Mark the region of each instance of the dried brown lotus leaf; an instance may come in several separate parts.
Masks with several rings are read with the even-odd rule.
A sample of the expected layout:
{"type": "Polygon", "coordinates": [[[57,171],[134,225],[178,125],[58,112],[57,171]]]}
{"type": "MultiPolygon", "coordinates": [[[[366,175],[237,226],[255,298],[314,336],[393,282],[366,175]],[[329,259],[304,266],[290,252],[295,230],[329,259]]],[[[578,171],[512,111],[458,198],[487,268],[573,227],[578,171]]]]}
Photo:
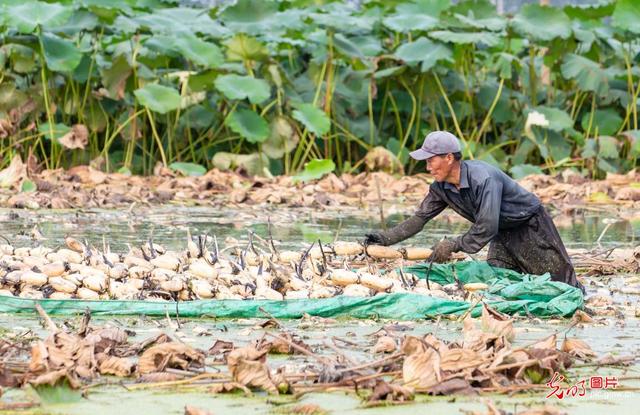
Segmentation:
{"type": "Polygon", "coordinates": [[[127,377],[131,375],[135,370],[135,363],[126,358],[122,358],[114,356],[107,356],[100,364],[98,369],[101,375],[112,375],[120,377],[127,377]]]}
{"type": "Polygon", "coordinates": [[[428,348],[427,343],[423,340],[417,337],[413,336],[406,336],[401,345],[401,350],[405,355],[410,356],[417,353],[421,353],[425,352],[428,348]]]}
{"type": "Polygon", "coordinates": [[[561,350],[570,354],[577,357],[583,358],[596,356],[596,354],[587,343],[581,340],[573,338],[565,338],[565,340],[563,341],[561,350]]]}
{"type": "Polygon", "coordinates": [[[557,338],[556,334],[554,334],[550,336],[541,341],[537,342],[530,347],[532,349],[541,349],[545,350],[547,349],[552,350],[556,350],[557,348],[557,338]]]}
{"type": "Polygon", "coordinates": [[[483,308],[481,322],[481,326],[483,330],[495,336],[496,338],[503,337],[508,340],[512,340],[514,337],[513,320],[509,317],[496,312],[485,305],[483,308]]]}
{"type": "Polygon", "coordinates": [[[225,382],[221,383],[214,384],[207,390],[211,393],[227,393],[234,392],[238,390],[243,391],[247,395],[251,395],[251,390],[245,386],[237,382],[225,382]]]}
{"type": "Polygon", "coordinates": [[[441,370],[456,372],[467,369],[474,369],[485,363],[485,359],[480,354],[473,350],[467,349],[457,348],[455,349],[450,349],[441,354],[440,366],[441,370]]]}
{"type": "Polygon", "coordinates": [[[259,350],[250,346],[232,350],[227,357],[227,364],[233,380],[250,388],[258,388],[273,394],[278,394],[278,390],[271,377],[269,367],[265,364],[267,350],[259,350]]]}
{"type": "Polygon", "coordinates": [[[77,389],[82,386],[81,382],[66,369],[60,369],[62,370],[53,371],[45,373],[34,378],[27,382],[33,386],[49,385],[50,386],[62,385],[66,381],[69,387],[73,389],[77,389]]]}
{"type": "Polygon", "coordinates": [[[430,348],[423,352],[416,352],[407,357],[403,363],[402,374],[404,385],[419,388],[429,388],[436,385],[441,381],[440,370],[440,358],[436,350],[430,348]]]}
{"type": "Polygon", "coordinates": [[[185,370],[194,365],[199,367],[203,366],[205,356],[203,352],[185,344],[173,342],[154,345],[146,350],[139,359],[138,366],[138,373],[143,374],[154,372],[160,372],[168,368],[176,368],[185,370]]]}
{"type": "Polygon", "coordinates": [[[184,415],[213,415],[213,413],[209,411],[202,409],[196,407],[191,405],[185,405],[184,415]]]}
{"type": "Polygon", "coordinates": [[[216,340],[212,346],[208,351],[209,356],[210,355],[225,354],[233,350],[234,346],[233,342],[226,341],[222,340],[216,340]]]}
{"type": "Polygon", "coordinates": [[[572,319],[574,322],[587,323],[593,323],[594,319],[582,310],[576,310],[572,319]]]}
{"type": "Polygon", "coordinates": [[[88,143],[88,131],[87,127],[81,124],[75,124],[68,133],[59,138],[58,142],[63,146],[68,149],[84,149],[88,143]]]}
{"type": "Polygon", "coordinates": [[[382,380],[378,380],[371,394],[368,399],[369,402],[383,401],[396,402],[402,402],[409,401],[414,399],[414,392],[412,388],[386,382],[382,380]]]}
{"type": "Polygon", "coordinates": [[[49,356],[47,347],[44,342],[40,341],[36,341],[32,346],[31,351],[31,359],[29,365],[29,372],[34,373],[40,373],[44,372],[48,370],[48,356],[49,356]]]}
{"type": "Polygon", "coordinates": [[[372,351],[375,353],[392,353],[396,351],[397,347],[396,343],[393,337],[389,336],[381,336],[373,347],[372,351]]]}

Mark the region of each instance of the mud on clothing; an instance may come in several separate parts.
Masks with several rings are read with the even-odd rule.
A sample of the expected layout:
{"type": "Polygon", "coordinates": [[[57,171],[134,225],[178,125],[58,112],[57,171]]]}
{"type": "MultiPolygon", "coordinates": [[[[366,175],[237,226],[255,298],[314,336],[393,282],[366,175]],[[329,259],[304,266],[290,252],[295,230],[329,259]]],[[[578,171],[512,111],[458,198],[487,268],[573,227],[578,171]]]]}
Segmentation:
{"type": "Polygon", "coordinates": [[[455,251],[462,251],[468,253],[475,253],[490,243],[488,260],[490,264],[532,274],[540,274],[549,272],[554,280],[578,286],[574,270],[567,253],[554,224],[537,197],[523,188],[503,172],[490,164],[475,160],[465,160],[461,162],[459,188],[447,182],[434,182],[430,187],[429,192],[413,216],[395,227],[384,233],[385,244],[390,245],[406,239],[420,231],[427,222],[449,207],[465,218],[473,223],[468,232],[456,238],[455,251]]]}

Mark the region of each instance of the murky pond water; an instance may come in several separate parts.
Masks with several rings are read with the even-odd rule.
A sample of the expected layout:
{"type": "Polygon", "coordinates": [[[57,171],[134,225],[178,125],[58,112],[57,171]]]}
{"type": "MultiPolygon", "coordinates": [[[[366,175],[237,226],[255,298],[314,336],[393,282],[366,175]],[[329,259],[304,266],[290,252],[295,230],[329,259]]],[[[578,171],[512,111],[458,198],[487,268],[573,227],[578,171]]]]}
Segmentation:
{"type": "MultiPolygon", "coordinates": [[[[227,237],[246,238],[248,229],[263,237],[267,235],[267,217],[271,221],[273,237],[285,247],[298,248],[305,242],[361,239],[366,231],[381,227],[378,211],[317,211],[306,209],[260,208],[225,209],[191,208],[166,206],[155,208],[134,208],[129,211],[82,210],[65,212],[12,210],[0,210],[0,234],[18,246],[35,245],[34,226],[45,239],[39,242],[52,247],[61,244],[65,235],[83,238],[100,247],[105,239],[115,251],[125,251],[126,244],[139,245],[152,236],[154,241],[170,248],[182,249],[185,245],[187,227],[194,233],[215,234],[221,240],[227,237]]],[[[120,386],[111,385],[92,389],[87,399],[65,404],[45,405],[32,413],[71,414],[184,413],[185,403],[205,408],[215,413],[275,413],[294,404],[290,398],[271,398],[258,394],[250,398],[228,395],[213,395],[197,388],[174,391],[159,390],[127,392],[120,386]]],[[[257,320],[225,320],[199,319],[183,320],[180,328],[168,320],[133,317],[107,319],[110,323],[135,330],[137,340],[162,332],[207,350],[217,338],[245,344],[263,335],[264,330],[256,328],[257,320]]],[[[615,211],[586,212],[559,220],[560,232],[568,247],[583,248],[637,245],[640,235],[640,220],[619,220],[615,211]]],[[[359,398],[352,393],[308,394],[294,403],[313,403],[332,413],[396,414],[410,411],[457,414],[462,410],[486,410],[480,397],[421,397],[411,406],[363,409],[359,398]]],[[[568,413],[599,414],[605,411],[608,415],[634,413],[640,401],[640,392],[614,392],[559,401],[544,399],[548,391],[513,396],[491,396],[501,409],[523,410],[526,405],[548,403],[562,406],[568,413]]],[[[623,318],[608,318],[605,323],[571,328],[570,335],[586,341],[599,354],[627,355],[636,353],[640,345],[640,325],[638,319],[628,314],[623,318]]],[[[348,350],[349,356],[356,361],[370,361],[371,334],[390,322],[340,320],[336,325],[301,328],[299,321],[285,321],[286,326],[302,334],[309,345],[320,345],[334,338],[344,338],[362,345],[348,350]]],[[[428,223],[424,231],[405,243],[416,245],[430,245],[444,236],[463,233],[470,224],[448,215],[428,223]]],[[[526,345],[557,331],[562,339],[570,321],[533,321],[517,319],[516,345],[526,345]]],[[[36,316],[0,315],[0,335],[26,333],[45,334],[36,316]]],[[[451,322],[417,321],[405,323],[410,334],[433,332],[445,340],[460,339],[461,323],[451,322]]],[[[640,386],[638,379],[640,366],[622,369],[585,367],[573,372],[580,379],[595,375],[615,375],[627,379],[620,383],[626,387],[640,386]]],[[[397,223],[411,213],[412,208],[390,209],[385,212],[389,225],[397,223]]],[[[32,392],[24,390],[7,390],[2,398],[5,402],[24,401],[32,392]]],[[[637,297],[618,298],[632,306],[637,297]]],[[[270,358],[271,367],[277,366],[280,358],[270,358]]],[[[105,323],[105,319],[95,318],[94,324],[105,323]]],[[[624,284],[624,280],[618,277],[614,284],[624,284]]],[[[596,287],[587,287],[592,293],[596,287]]]]}
{"type": "MultiPolygon", "coordinates": [[[[221,209],[194,207],[165,206],[150,208],[135,208],[129,211],[120,210],[37,211],[0,209],[0,223],[1,235],[8,238],[16,245],[32,245],[36,242],[32,238],[34,227],[47,239],[41,243],[51,246],[62,243],[64,236],[69,235],[86,239],[101,247],[103,238],[116,250],[125,250],[127,243],[135,245],[142,243],[152,236],[154,241],[168,247],[181,248],[185,246],[187,227],[193,234],[202,233],[215,234],[221,240],[228,236],[246,238],[248,229],[265,238],[268,233],[268,219],[272,224],[273,238],[282,242],[283,246],[299,248],[302,242],[310,243],[315,241],[330,242],[337,238],[341,240],[361,240],[367,231],[382,228],[378,211],[342,210],[314,210],[306,208],[290,209],[278,207],[245,207],[241,210],[231,208],[221,209]]],[[[631,220],[619,219],[615,211],[605,210],[596,212],[584,212],[571,216],[561,216],[556,219],[562,237],[568,247],[593,247],[597,240],[604,246],[632,245],[640,239],[640,217],[631,220]]],[[[431,245],[443,237],[463,233],[470,224],[452,212],[437,218],[426,225],[425,230],[403,243],[418,245],[431,245]]],[[[392,226],[402,221],[412,213],[412,208],[390,209],[386,214],[387,225],[392,226]]]]}

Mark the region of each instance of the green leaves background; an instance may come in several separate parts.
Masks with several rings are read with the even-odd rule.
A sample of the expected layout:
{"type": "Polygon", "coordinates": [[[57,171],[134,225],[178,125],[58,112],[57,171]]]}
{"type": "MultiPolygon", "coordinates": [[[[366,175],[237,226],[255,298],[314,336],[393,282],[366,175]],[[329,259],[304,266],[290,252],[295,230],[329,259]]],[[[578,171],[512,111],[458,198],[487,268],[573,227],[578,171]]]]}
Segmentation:
{"type": "Polygon", "coordinates": [[[158,160],[185,174],[198,174],[209,167],[251,165],[250,172],[300,174],[305,180],[317,171],[357,171],[366,152],[380,145],[398,155],[408,173],[419,167],[405,155],[432,129],[448,129],[462,138],[466,154],[495,163],[517,175],[573,167],[598,175],[608,171],[625,171],[637,165],[640,41],[640,8],[635,0],[603,0],[593,5],[552,8],[529,3],[512,16],[499,15],[489,0],[463,0],[454,5],[448,0],[370,0],[357,5],[340,2],[239,0],[235,5],[206,9],[181,6],[177,0],[135,1],[76,0],[46,1],[8,1],[0,5],[0,70],[0,120],[9,126],[0,136],[0,163],[7,163],[15,153],[34,154],[49,167],[68,166],[102,158],[108,171],[123,167],[135,173],[150,173],[158,160]],[[90,135],[86,150],[67,151],[48,138],[77,124],[87,125],[90,135]],[[530,114],[537,113],[546,120],[526,129],[530,114]]]}

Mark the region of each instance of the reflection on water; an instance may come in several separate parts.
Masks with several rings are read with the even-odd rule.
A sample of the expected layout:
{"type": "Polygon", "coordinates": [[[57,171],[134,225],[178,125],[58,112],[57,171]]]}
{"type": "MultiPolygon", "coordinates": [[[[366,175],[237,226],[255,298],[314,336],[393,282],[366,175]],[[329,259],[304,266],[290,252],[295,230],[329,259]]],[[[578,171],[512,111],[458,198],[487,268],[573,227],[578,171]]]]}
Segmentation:
{"type": "MultiPolygon", "coordinates": [[[[111,244],[112,249],[120,251],[126,249],[126,244],[140,244],[152,235],[155,242],[174,248],[184,247],[187,227],[194,234],[202,233],[215,234],[220,241],[229,236],[245,240],[248,229],[263,237],[268,235],[267,218],[270,218],[273,238],[282,242],[282,247],[300,247],[301,243],[309,243],[315,241],[332,242],[336,237],[342,240],[361,240],[367,231],[381,228],[378,212],[352,210],[346,211],[318,211],[306,208],[260,207],[244,207],[240,209],[219,209],[200,207],[159,207],[122,210],[36,211],[0,209],[0,223],[1,235],[9,239],[15,246],[34,245],[31,234],[35,225],[46,239],[43,243],[48,246],[60,245],[65,235],[85,238],[92,243],[101,246],[103,238],[111,244]]],[[[605,229],[600,242],[604,246],[626,245],[635,244],[640,237],[640,220],[616,220],[605,213],[588,212],[569,217],[556,218],[560,232],[567,246],[592,248],[605,229]]],[[[443,237],[463,233],[470,224],[451,213],[430,222],[423,231],[405,243],[417,245],[430,245],[443,237]]],[[[406,208],[402,213],[392,213],[386,219],[389,226],[399,223],[412,211],[406,208]]]]}

